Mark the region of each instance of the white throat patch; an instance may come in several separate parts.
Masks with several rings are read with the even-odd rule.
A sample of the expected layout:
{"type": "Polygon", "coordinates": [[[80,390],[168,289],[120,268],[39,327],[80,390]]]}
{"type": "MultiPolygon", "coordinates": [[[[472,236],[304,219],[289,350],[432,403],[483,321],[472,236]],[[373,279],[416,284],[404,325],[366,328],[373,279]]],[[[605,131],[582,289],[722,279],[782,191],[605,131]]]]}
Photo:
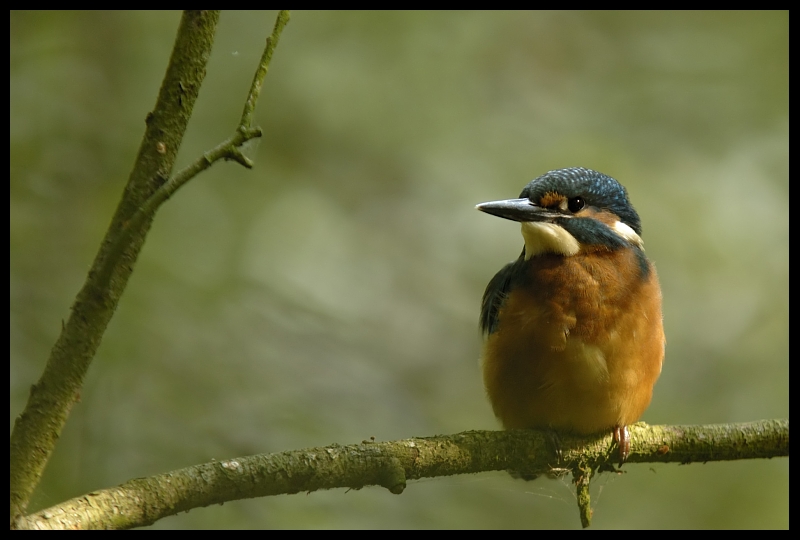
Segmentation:
{"type": "Polygon", "coordinates": [[[570,256],[577,254],[580,250],[580,246],[577,240],[561,226],[552,223],[538,222],[521,222],[521,229],[525,245],[525,259],[527,260],[534,256],[544,253],[552,253],[570,256]]]}

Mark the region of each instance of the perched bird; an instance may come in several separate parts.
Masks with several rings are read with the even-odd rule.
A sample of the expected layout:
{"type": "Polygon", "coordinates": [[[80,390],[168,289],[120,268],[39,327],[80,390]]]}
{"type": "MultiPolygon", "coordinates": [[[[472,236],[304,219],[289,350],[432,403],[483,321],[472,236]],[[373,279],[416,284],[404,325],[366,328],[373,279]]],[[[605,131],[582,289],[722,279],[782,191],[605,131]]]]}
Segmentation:
{"type": "Polygon", "coordinates": [[[585,435],[612,431],[619,448],[620,462],[626,460],[631,446],[627,425],[637,421],[650,403],[654,384],[661,373],[665,342],[662,320],[661,292],[655,269],[644,253],[640,218],[629,201],[625,188],[608,175],[582,168],[552,170],[528,183],[518,198],[477,204],[477,210],[521,223],[524,246],[519,258],[503,267],[489,282],[482,300],[480,327],[486,336],[482,357],[484,383],[494,411],[505,428],[542,428],[585,435]]]}

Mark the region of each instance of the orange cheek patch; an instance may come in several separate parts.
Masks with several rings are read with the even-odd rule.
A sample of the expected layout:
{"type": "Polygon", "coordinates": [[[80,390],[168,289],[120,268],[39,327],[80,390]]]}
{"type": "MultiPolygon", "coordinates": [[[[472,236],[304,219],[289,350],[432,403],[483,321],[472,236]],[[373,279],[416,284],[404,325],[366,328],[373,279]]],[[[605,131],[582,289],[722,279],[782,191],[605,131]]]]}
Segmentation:
{"type": "Polygon", "coordinates": [[[619,217],[613,213],[606,210],[602,210],[590,207],[588,207],[583,210],[575,214],[580,217],[586,217],[594,219],[612,228],[616,223],[620,221],[619,217]]]}
{"type": "Polygon", "coordinates": [[[540,206],[547,208],[559,207],[562,202],[566,201],[566,197],[560,194],[553,192],[548,192],[543,195],[539,202],[540,206]]]}

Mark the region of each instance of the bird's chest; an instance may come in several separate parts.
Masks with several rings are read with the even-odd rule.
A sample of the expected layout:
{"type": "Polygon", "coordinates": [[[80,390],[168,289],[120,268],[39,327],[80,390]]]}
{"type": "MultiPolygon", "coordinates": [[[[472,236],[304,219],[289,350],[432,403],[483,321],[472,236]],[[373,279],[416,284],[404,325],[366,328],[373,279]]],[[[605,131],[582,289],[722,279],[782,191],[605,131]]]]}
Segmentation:
{"type": "Polygon", "coordinates": [[[587,345],[601,345],[617,327],[623,313],[628,311],[639,290],[638,278],[624,252],[603,252],[569,257],[543,255],[529,260],[526,270],[508,296],[499,314],[499,333],[518,334],[512,338],[537,349],[564,350],[572,337],[587,345]]]}
{"type": "Polygon", "coordinates": [[[660,294],[654,270],[643,280],[634,260],[626,260],[624,253],[609,252],[604,257],[539,257],[531,259],[526,270],[509,289],[499,313],[496,331],[488,335],[483,354],[484,381],[496,414],[507,428],[549,426],[587,433],[636,421],[649,403],[653,385],[660,372],[664,341],[660,309],[660,294]]]}

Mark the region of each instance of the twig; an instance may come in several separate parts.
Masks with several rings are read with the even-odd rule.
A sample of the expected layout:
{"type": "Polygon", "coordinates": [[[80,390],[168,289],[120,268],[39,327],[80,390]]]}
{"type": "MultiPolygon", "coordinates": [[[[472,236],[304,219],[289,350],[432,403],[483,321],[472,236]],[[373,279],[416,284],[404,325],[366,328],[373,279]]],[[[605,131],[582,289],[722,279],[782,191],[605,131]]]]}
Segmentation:
{"type": "Polygon", "coordinates": [[[282,30],[289,19],[289,12],[281,11],[266,47],[249,92],[240,124],[231,137],[170,178],[170,174],[196,99],[205,76],[207,60],[210,56],[219,15],[218,11],[186,11],[181,20],[170,60],[154,110],[146,118],[147,128],[129,179],[111,223],[82,288],[79,292],[39,381],[33,385],[25,409],[16,420],[10,439],[10,520],[13,528],[24,513],[74,404],[79,398],[85,375],[128,281],[156,210],[185,183],[220,159],[231,159],[249,168],[253,163],[239,151],[242,143],[261,135],[261,129],[251,127],[252,117],[271,57],[282,30]]]}

